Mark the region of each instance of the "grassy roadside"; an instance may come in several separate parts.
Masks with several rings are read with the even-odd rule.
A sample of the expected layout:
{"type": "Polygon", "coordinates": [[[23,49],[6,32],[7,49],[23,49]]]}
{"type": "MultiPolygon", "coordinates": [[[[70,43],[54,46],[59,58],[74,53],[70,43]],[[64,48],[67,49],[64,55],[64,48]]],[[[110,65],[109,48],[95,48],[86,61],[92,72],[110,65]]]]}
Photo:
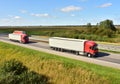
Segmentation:
{"type": "MultiPolygon", "coordinates": [[[[104,42],[100,42],[96,41],[96,43],[101,44],[107,44],[111,45],[120,46],[120,43],[116,43],[104,42]]],[[[98,49],[103,52],[108,52],[118,54],[120,54],[120,52],[119,51],[115,51],[103,49],[98,49]]]]}
{"type": "Polygon", "coordinates": [[[103,49],[98,49],[103,52],[108,52],[118,54],[120,54],[120,52],[118,51],[107,50],[103,49]]]}
{"type": "Polygon", "coordinates": [[[70,59],[63,57],[59,57],[55,55],[49,54],[42,52],[37,51],[25,48],[20,47],[5,43],[1,42],[0,43],[0,64],[1,64],[5,61],[12,59],[16,59],[20,61],[25,65],[32,71],[34,71],[40,74],[42,74],[48,76],[50,78],[49,82],[56,84],[91,84],[119,84],[120,80],[120,75],[119,77],[120,71],[120,70],[107,67],[105,67],[98,65],[93,64],[84,62],[71,59],[70,59]]]}
{"type": "Polygon", "coordinates": [[[105,42],[96,41],[96,43],[101,44],[105,44],[116,45],[120,46],[120,42],[117,43],[105,42]]]}

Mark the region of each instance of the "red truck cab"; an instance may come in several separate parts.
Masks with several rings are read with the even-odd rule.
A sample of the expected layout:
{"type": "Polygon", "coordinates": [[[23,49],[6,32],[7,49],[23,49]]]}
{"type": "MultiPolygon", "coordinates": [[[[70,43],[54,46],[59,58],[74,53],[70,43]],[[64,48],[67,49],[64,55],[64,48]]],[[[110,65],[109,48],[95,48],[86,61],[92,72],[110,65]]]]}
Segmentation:
{"type": "Polygon", "coordinates": [[[96,56],[98,54],[98,50],[97,46],[99,46],[93,41],[86,41],[84,45],[85,49],[84,47],[85,50],[84,50],[88,57],[96,56]]]}

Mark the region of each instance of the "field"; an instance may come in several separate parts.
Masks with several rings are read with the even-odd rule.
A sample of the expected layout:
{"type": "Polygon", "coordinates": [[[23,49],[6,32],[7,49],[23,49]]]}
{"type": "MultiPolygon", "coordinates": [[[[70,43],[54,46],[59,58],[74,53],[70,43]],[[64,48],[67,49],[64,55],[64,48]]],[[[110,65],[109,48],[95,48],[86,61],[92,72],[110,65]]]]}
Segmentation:
{"type": "MultiPolygon", "coordinates": [[[[120,41],[120,28],[117,28],[117,30],[115,33],[114,31],[101,29],[94,26],[92,28],[88,28],[85,26],[32,26],[34,27],[30,26],[26,27],[28,26],[23,27],[25,26],[21,27],[1,27],[0,29],[0,33],[9,33],[14,31],[15,30],[22,30],[26,31],[28,35],[32,35],[47,36],[51,37],[55,36],[62,37],[66,37],[80,39],[84,39],[97,41],[106,42],[119,43],[120,41]]],[[[119,27],[118,25],[117,27],[119,27]]]]}
{"type": "MultiPolygon", "coordinates": [[[[21,47],[20,47],[13,45],[1,42],[0,43],[0,65],[4,64],[3,63],[12,59],[15,59],[23,63],[23,65],[27,67],[30,70],[28,71],[32,71],[40,75],[44,75],[45,77],[49,78],[48,83],[51,84],[119,84],[120,82],[120,70],[107,67],[105,67],[93,64],[80,61],[70,59],[58,56],[52,54],[48,54],[46,53],[33,50],[21,47]]],[[[2,77],[0,74],[0,79],[1,81],[2,77]]]]}

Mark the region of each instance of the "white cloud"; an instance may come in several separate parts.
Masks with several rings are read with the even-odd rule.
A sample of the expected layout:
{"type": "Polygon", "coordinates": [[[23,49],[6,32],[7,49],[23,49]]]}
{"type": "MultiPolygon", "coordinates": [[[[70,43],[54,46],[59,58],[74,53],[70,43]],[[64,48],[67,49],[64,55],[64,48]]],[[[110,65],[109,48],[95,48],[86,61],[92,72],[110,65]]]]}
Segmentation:
{"type": "Polygon", "coordinates": [[[14,16],[13,19],[21,19],[21,17],[19,16],[14,16]]]}
{"type": "Polygon", "coordinates": [[[51,16],[47,13],[41,14],[36,14],[32,13],[31,15],[33,16],[40,17],[48,17],[51,16]]]}
{"type": "Polygon", "coordinates": [[[74,15],[76,14],[71,14],[72,17],[76,16],[74,15]]]}
{"type": "Polygon", "coordinates": [[[83,9],[81,7],[73,6],[68,6],[66,7],[61,9],[62,12],[66,12],[79,11],[83,9]]]}
{"type": "Polygon", "coordinates": [[[22,19],[22,17],[21,16],[13,15],[8,15],[8,18],[6,19],[22,19]]]}
{"type": "Polygon", "coordinates": [[[8,15],[8,17],[1,19],[0,22],[1,23],[5,25],[19,25],[23,23],[24,21],[24,20],[21,16],[17,16],[16,14],[16,16],[12,15],[8,15]]]}
{"type": "Polygon", "coordinates": [[[111,4],[113,3],[106,3],[104,4],[103,4],[97,7],[102,8],[108,7],[113,5],[111,4]]]}
{"type": "Polygon", "coordinates": [[[20,12],[24,14],[28,12],[25,10],[20,10],[20,12]]]}
{"type": "Polygon", "coordinates": [[[23,22],[24,24],[24,18],[23,18],[20,16],[14,16],[10,18],[10,20],[11,24],[18,25],[22,24],[23,22]]]}

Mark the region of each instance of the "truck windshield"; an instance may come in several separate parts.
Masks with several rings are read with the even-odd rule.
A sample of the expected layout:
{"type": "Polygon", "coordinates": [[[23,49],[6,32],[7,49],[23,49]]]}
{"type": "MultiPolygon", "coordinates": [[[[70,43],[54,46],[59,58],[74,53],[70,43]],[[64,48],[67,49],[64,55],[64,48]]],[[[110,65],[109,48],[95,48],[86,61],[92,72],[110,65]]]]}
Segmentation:
{"type": "Polygon", "coordinates": [[[28,39],[28,36],[25,36],[24,38],[25,40],[28,39]]]}
{"type": "Polygon", "coordinates": [[[97,45],[93,45],[95,46],[91,46],[90,49],[94,50],[98,50],[98,49],[97,45]]]}

